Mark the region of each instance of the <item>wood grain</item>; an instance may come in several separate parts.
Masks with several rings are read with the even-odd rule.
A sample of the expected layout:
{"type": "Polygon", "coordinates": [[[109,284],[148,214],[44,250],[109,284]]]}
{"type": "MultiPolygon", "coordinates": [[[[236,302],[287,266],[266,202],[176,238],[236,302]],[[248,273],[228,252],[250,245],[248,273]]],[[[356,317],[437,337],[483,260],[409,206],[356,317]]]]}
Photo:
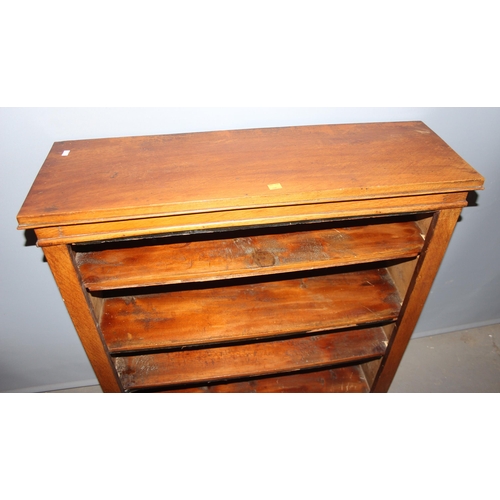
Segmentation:
{"type": "Polygon", "coordinates": [[[389,388],[425,302],[468,192],[483,188],[484,179],[422,122],[402,122],[279,128],[57,142],[52,147],[18,215],[19,229],[34,228],[83,346],[104,391],[163,389],[167,382],[173,392],[382,392],[389,388]],[[416,218],[418,226],[398,218],[402,215],[416,218]]]}
{"type": "Polygon", "coordinates": [[[146,388],[177,384],[196,383],[231,379],[252,376],[257,376],[296,371],[303,369],[325,367],[337,364],[363,360],[383,356],[387,343],[387,338],[381,328],[354,330],[266,342],[260,342],[241,345],[143,355],[114,358],[116,368],[125,389],[146,388]]]}
{"type": "Polygon", "coordinates": [[[390,340],[387,354],[383,360],[380,368],[372,387],[372,392],[387,392],[389,388],[419,318],[452,235],[461,210],[456,209],[443,211],[435,214],[426,238],[426,243],[417,264],[415,272],[411,279],[401,313],[396,323],[395,330],[390,340]]]}
{"type": "Polygon", "coordinates": [[[283,375],[236,382],[211,384],[205,386],[177,389],[163,392],[182,393],[366,393],[370,391],[361,366],[353,366],[303,373],[283,375]]]}
{"type": "Polygon", "coordinates": [[[387,123],[308,126],[153,136],[58,142],[54,144],[17,217],[21,228],[87,223],[113,219],[122,220],[169,215],[338,201],[396,197],[400,196],[463,191],[482,188],[483,178],[422,122],[387,123]],[[269,189],[275,184],[280,184],[282,189],[269,189]]]}
{"type": "Polygon", "coordinates": [[[72,252],[66,245],[44,248],[44,252],[58,287],[82,344],[88,357],[92,362],[93,369],[101,387],[104,392],[121,392],[123,389],[118,378],[99,328],[97,319],[89,296],[83,287],[76,270],[72,252]]]}
{"type": "Polygon", "coordinates": [[[339,202],[246,209],[164,216],[146,219],[134,218],[124,221],[103,221],[96,223],[85,223],[73,225],[59,225],[55,227],[41,227],[36,230],[38,238],[37,246],[44,246],[108,240],[122,238],[143,238],[155,235],[164,235],[199,231],[212,232],[220,229],[252,227],[256,226],[311,222],[334,219],[339,220],[364,217],[370,218],[392,214],[416,213],[463,207],[467,205],[466,192],[409,196],[402,198],[388,198],[369,200],[343,201],[339,202]]]}
{"type": "Polygon", "coordinates": [[[275,280],[247,282],[238,285],[195,288],[148,295],[140,295],[109,298],[105,300],[101,323],[101,328],[111,353],[115,353],[147,349],[188,346],[296,333],[321,331],[392,320],[398,316],[400,305],[400,299],[386,269],[369,269],[362,271],[285,279],[281,276],[275,280]]]}
{"type": "Polygon", "coordinates": [[[76,256],[78,266],[85,286],[91,291],[177,283],[196,282],[256,275],[266,275],[294,271],[309,270],[371,262],[416,257],[423,246],[423,238],[415,222],[384,221],[346,226],[330,224],[263,229],[246,232],[233,232],[216,235],[194,235],[156,240],[156,244],[128,242],[107,245],[98,245],[96,249],[83,246],[76,256]]]}

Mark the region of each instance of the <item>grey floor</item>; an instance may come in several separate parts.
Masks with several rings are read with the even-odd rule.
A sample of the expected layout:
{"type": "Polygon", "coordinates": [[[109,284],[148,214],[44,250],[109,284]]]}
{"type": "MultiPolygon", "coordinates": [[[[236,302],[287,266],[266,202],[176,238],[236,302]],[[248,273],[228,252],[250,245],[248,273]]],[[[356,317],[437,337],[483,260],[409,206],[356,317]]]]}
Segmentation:
{"type": "MultiPolygon", "coordinates": [[[[493,393],[500,392],[500,323],[495,325],[426,337],[411,340],[389,391],[391,393],[493,393]]],[[[95,393],[102,392],[99,386],[91,386],[53,392],[70,393],[95,393]]]]}
{"type": "Polygon", "coordinates": [[[487,393],[500,392],[500,323],[489,326],[411,340],[389,391],[393,393],[487,393]]]}

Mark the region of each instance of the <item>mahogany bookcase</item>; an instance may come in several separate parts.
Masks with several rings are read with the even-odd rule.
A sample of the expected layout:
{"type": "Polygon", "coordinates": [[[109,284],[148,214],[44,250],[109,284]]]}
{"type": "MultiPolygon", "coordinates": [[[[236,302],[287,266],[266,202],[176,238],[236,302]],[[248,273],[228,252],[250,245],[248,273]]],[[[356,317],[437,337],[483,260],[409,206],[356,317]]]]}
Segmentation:
{"type": "Polygon", "coordinates": [[[483,178],[422,122],[399,122],[274,128],[55,142],[18,215],[19,230],[33,228],[103,392],[387,392],[423,307],[468,193],[483,188],[483,178]]]}

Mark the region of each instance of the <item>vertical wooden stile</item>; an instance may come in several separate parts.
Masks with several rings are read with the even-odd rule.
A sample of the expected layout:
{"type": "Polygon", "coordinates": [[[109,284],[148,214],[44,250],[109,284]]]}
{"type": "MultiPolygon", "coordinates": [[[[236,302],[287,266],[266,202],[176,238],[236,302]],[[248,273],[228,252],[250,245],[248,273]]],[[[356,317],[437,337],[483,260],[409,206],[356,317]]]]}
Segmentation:
{"type": "Polygon", "coordinates": [[[388,348],[372,387],[371,392],[387,392],[395,375],[400,362],[416,325],[454,230],[456,223],[461,212],[461,208],[445,210],[436,212],[426,237],[426,242],[412,279],[396,325],[395,333],[390,340],[388,348]]]}
{"type": "Polygon", "coordinates": [[[386,392],[389,388],[427,298],[468,193],[482,187],[485,180],[422,122],[406,122],[274,128],[55,142],[18,215],[19,229],[34,229],[75,328],[104,392],[156,391],[219,392],[386,392]]]}
{"type": "Polygon", "coordinates": [[[92,361],[93,368],[103,392],[121,392],[122,388],[109,355],[103,341],[97,319],[94,314],[92,305],[87,292],[83,286],[75,266],[74,259],[70,248],[66,245],[57,245],[42,248],[48,262],[64,302],[87,355],[92,361]]]}

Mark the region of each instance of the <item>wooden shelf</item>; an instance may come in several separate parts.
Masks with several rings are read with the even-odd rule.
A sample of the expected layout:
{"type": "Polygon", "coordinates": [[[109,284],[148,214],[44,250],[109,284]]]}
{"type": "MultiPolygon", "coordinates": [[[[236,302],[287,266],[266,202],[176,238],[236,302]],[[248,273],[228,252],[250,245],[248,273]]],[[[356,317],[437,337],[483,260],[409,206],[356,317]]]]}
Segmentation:
{"type": "Polygon", "coordinates": [[[162,391],[181,392],[387,392],[421,312],[469,192],[482,188],[484,179],[422,122],[402,122],[274,128],[59,142],[52,147],[18,215],[19,229],[34,229],[80,339],[104,392],[162,391]]]}
{"type": "Polygon", "coordinates": [[[147,388],[175,384],[198,383],[295,371],[311,368],[319,368],[337,364],[376,358],[383,355],[388,342],[383,329],[379,327],[328,333],[282,340],[277,340],[236,345],[144,355],[119,357],[115,358],[115,366],[125,390],[147,388]]]}
{"type": "Polygon", "coordinates": [[[353,366],[303,373],[283,375],[236,382],[212,384],[198,387],[181,388],[162,392],[183,393],[312,393],[366,393],[371,391],[360,365],[353,366]]]}
{"type": "Polygon", "coordinates": [[[268,281],[248,281],[235,285],[222,282],[225,286],[199,288],[186,286],[184,289],[154,294],[107,298],[104,302],[101,323],[102,332],[111,353],[215,343],[298,333],[322,331],[393,320],[397,317],[400,307],[400,299],[388,272],[384,268],[359,270],[343,273],[286,277],[279,275],[268,281]]]}
{"type": "Polygon", "coordinates": [[[423,238],[417,225],[413,221],[384,220],[361,225],[351,221],[350,225],[328,224],[314,224],[256,231],[236,232],[155,239],[158,244],[129,242],[106,245],[98,245],[96,250],[89,250],[83,245],[76,254],[76,260],[84,285],[91,291],[211,280],[288,272],[414,257],[422,250],[423,238]]]}

